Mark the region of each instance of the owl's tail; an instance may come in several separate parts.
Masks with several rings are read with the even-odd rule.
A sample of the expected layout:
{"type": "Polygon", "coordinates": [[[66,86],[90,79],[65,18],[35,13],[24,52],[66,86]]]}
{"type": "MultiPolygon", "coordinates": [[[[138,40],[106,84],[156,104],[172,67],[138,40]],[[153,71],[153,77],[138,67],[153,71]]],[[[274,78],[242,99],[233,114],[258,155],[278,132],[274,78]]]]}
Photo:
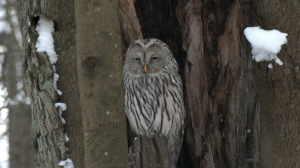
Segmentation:
{"type": "Polygon", "coordinates": [[[169,133],[168,138],[168,149],[170,157],[171,165],[172,163],[172,168],[176,168],[177,162],[180,152],[180,150],[182,142],[184,130],[183,122],[182,124],[173,124],[173,125],[169,133]]]}

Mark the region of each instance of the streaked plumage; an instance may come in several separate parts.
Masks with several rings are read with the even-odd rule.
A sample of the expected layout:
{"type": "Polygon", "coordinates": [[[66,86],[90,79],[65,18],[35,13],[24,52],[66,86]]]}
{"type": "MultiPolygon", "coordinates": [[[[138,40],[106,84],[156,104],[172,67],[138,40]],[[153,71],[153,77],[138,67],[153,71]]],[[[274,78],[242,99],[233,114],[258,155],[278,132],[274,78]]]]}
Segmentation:
{"type": "Polygon", "coordinates": [[[168,140],[168,149],[173,167],[175,167],[179,154],[182,141],[184,126],[185,109],[183,99],[182,82],[178,72],[178,66],[174,58],[172,53],[166,44],[159,40],[155,39],[145,39],[143,40],[137,40],[128,48],[123,69],[125,93],[125,111],[133,131],[137,134],[145,135],[152,137],[156,134],[166,137],[168,140]]]}

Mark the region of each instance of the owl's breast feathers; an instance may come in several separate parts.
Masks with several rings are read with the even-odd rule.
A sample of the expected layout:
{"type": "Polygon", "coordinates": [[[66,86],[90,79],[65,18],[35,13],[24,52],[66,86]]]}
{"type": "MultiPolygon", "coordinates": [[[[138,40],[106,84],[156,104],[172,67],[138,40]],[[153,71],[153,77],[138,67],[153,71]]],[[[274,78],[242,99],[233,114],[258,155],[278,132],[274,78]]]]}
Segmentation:
{"type": "Polygon", "coordinates": [[[124,74],[125,96],[125,111],[128,117],[131,126],[133,131],[138,134],[146,135],[150,137],[157,133],[160,135],[167,136],[174,124],[178,124],[178,130],[183,124],[184,113],[185,115],[184,109],[182,89],[182,83],[180,78],[178,74],[162,73],[160,75],[154,76],[147,76],[135,77],[129,74],[124,74]]]}

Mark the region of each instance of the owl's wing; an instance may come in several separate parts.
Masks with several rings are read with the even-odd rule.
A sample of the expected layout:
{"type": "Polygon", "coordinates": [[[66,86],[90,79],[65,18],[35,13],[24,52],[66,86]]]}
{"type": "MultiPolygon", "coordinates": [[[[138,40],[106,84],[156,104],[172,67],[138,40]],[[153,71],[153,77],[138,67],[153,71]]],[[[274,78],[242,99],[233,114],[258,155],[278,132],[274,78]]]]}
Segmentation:
{"type": "Polygon", "coordinates": [[[157,133],[167,138],[168,140],[168,150],[170,154],[171,161],[173,166],[176,165],[177,160],[179,156],[182,141],[184,126],[185,109],[183,99],[182,82],[179,74],[170,75],[170,79],[165,82],[161,82],[162,86],[156,90],[158,91],[155,102],[153,103],[156,108],[154,110],[154,116],[152,125],[149,129],[147,134],[151,136],[157,133]]]}
{"type": "Polygon", "coordinates": [[[152,109],[154,114],[153,118],[153,122],[151,126],[149,127],[148,134],[153,134],[157,133],[163,136],[167,137],[173,125],[177,125],[177,131],[181,130],[184,121],[185,110],[183,101],[182,84],[180,76],[177,74],[175,75],[171,75],[169,76],[169,80],[158,82],[161,84],[160,87],[156,87],[155,89],[156,95],[153,103],[152,103],[154,108],[152,109]]]}
{"type": "Polygon", "coordinates": [[[168,140],[168,149],[170,156],[171,162],[174,167],[176,166],[177,160],[179,156],[181,147],[184,129],[185,105],[184,107],[182,84],[182,82],[180,77],[178,73],[172,79],[172,83],[168,90],[166,97],[167,105],[167,112],[172,115],[171,116],[171,122],[170,126],[171,126],[167,136],[168,140]]]}

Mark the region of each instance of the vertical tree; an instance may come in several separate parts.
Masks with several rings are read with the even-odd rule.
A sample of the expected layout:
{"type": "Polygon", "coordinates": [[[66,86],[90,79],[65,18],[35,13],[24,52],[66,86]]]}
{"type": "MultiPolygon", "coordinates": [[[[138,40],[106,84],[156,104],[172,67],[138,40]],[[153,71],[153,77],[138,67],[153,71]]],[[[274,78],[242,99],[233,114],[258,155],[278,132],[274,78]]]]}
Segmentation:
{"type": "Polygon", "coordinates": [[[32,102],[33,128],[32,137],[34,144],[37,167],[58,167],[58,163],[69,156],[74,161],[75,167],[127,167],[128,163],[127,159],[126,120],[123,110],[124,106],[122,79],[122,70],[121,41],[119,27],[117,1],[75,1],[71,0],[63,1],[47,0],[49,1],[19,1],[22,34],[26,55],[24,61],[26,80],[32,102]],[[53,79],[54,71],[46,52],[42,53],[37,52],[35,47],[38,37],[36,27],[42,15],[47,18],[53,20],[55,32],[53,33],[55,50],[59,57],[56,67],[59,75],[58,88],[63,92],[62,96],[58,96],[53,85],[53,79]],[[67,109],[63,115],[66,121],[65,129],[59,117],[58,111],[54,105],[57,101],[67,103],[67,109]],[[67,151],[65,141],[65,131],[70,139],[68,145],[69,151],[67,151]]]}
{"type": "Polygon", "coordinates": [[[300,72],[299,67],[300,63],[299,50],[299,35],[300,31],[298,27],[299,23],[298,19],[299,17],[299,2],[293,1],[283,2],[271,1],[266,3],[257,0],[258,13],[261,17],[261,25],[264,28],[269,30],[276,29],[281,31],[287,33],[288,44],[283,46],[278,56],[283,62],[282,67],[276,64],[273,69],[267,69],[267,63],[256,64],[255,68],[256,72],[256,79],[259,90],[259,99],[261,103],[261,121],[260,154],[260,161],[261,167],[299,167],[300,165],[299,157],[300,153],[300,147],[299,143],[300,137],[299,133],[300,129],[299,124],[299,116],[300,108],[299,104],[300,96],[300,87],[299,83],[300,79],[300,72]]]}
{"type": "Polygon", "coordinates": [[[120,27],[118,16],[118,1],[75,1],[76,33],[76,49],[77,61],[78,81],[82,118],[84,137],[84,156],[86,167],[114,167],[119,168],[128,166],[127,155],[127,151],[126,120],[124,112],[124,101],[122,69],[122,53],[120,27]]]}
{"type": "MultiPolygon", "coordinates": [[[[22,48],[20,45],[20,32],[18,22],[17,12],[15,3],[11,1],[1,1],[1,5],[0,9],[2,14],[0,19],[2,28],[0,34],[0,45],[2,49],[5,48],[0,55],[1,55],[1,76],[0,80],[1,84],[1,91],[3,88],[6,92],[6,96],[2,95],[5,99],[4,107],[8,109],[8,126],[9,148],[9,167],[29,168],[34,166],[34,156],[31,138],[30,134],[31,132],[31,118],[30,107],[28,99],[25,94],[26,90],[24,86],[21,62],[21,57],[23,54],[22,48]]],[[[2,150],[6,150],[3,147],[2,150]]]]}
{"type": "Polygon", "coordinates": [[[183,47],[187,52],[187,58],[184,71],[186,84],[188,111],[189,110],[186,137],[190,155],[195,167],[258,167],[259,106],[256,94],[256,87],[253,74],[253,62],[251,59],[249,48],[243,35],[243,30],[250,23],[252,15],[243,14],[252,10],[251,4],[244,2],[222,1],[189,1],[180,3],[177,14],[183,31],[183,47]]]}

